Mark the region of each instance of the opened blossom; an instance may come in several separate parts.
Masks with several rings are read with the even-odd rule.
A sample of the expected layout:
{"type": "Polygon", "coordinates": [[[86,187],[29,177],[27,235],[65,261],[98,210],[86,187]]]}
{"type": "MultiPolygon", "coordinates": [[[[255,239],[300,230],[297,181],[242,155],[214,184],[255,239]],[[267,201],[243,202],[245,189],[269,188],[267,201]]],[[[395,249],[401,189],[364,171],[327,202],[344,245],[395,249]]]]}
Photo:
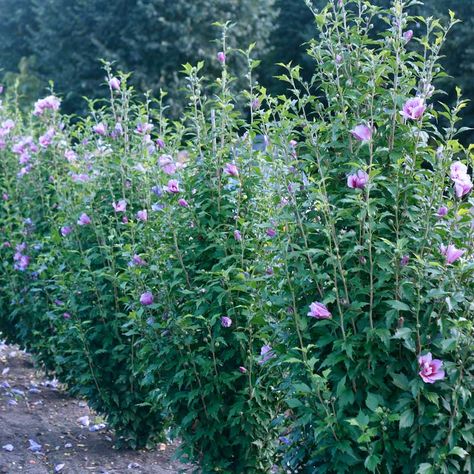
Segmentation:
{"type": "Polygon", "coordinates": [[[91,222],[92,222],[90,218],[86,213],[82,213],[79,218],[77,222],[78,225],[82,226],[91,224],[91,222]]]}
{"type": "Polygon", "coordinates": [[[113,202],[112,205],[115,212],[125,212],[127,207],[127,202],[124,200],[120,200],[117,202],[113,202]]]}
{"type": "Polygon", "coordinates": [[[357,173],[349,175],[347,179],[347,184],[349,188],[356,189],[364,189],[369,180],[369,176],[365,171],[361,170],[360,169],[357,173]]]}
{"type": "Polygon", "coordinates": [[[407,30],[407,31],[403,33],[403,37],[406,42],[408,43],[413,37],[413,30],[407,30]]]}
{"type": "Polygon", "coordinates": [[[403,109],[400,113],[405,119],[418,120],[422,117],[426,109],[426,106],[423,99],[419,97],[415,97],[407,100],[403,107],[403,109]]]}
{"type": "Polygon", "coordinates": [[[261,347],[260,356],[260,360],[257,362],[261,365],[262,365],[275,356],[275,355],[271,346],[269,345],[265,345],[261,347]]]}
{"type": "Polygon", "coordinates": [[[310,311],[307,314],[308,316],[313,317],[319,319],[328,319],[332,317],[331,313],[329,311],[325,305],[319,302],[313,302],[309,307],[310,311]]]}
{"type": "Polygon", "coordinates": [[[143,222],[146,222],[148,219],[148,213],[146,209],[145,210],[141,210],[137,212],[137,219],[143,222]]]}
{"type": "Polygon", "coordinates": [[[34,108],[33,115],[40,116],[47,110],[51,110],[55,111],[59,110],[60,104],[61,103],[60,99],[52,95],[51,95],[39,100],[35,103],[34,108]]]}
{"type": "Polygon", "coordinates": [[[100,123],[93,126],[93,131],[99,135],[105,135],[107,131],[107,127],[104,123],[100,123]]]}
{"type": "Polygon", "coordinates": [[[446,206],[441,206],[438,210],[437,212],[437,216],[440,217],[445,217],[448,213],[448,208],[446,206]]]}
{"type": "Polygon", "coordinates": [[[161,155],[158,159],[158,163],[164,173],[170,175],[175,173],[177,169],[177,165],[176,164],[170,155],[161,155]]]}
{"type": "Polygon", "coordinates": [[[232,176],[237,177],[239,173],[238,174],[238,169],[236,165],[232,163],[227,163],[224,167],[224,173],[230,176],[232,176]]]}
{"type": "Polygon", "coordinates": [[[420,370],[419,374],[425,383],[429,383],[431,384],[438,380],[441,380],[445,378],[445,371],[441,368],[444,363],[440,360],[436,359],[432,359],[432,353],[428,353],[424,355],[419,357],[418,362],[421,370],[420,370]]]}
{"type": "Polygon", "coordinates": [[[137,254],[134,254],[131,261],[129,264],[129,266],[133,267],[134,266],[146,266],[146,262],[137,254]]]}
{"type": "Polygon", "coordinates": [[[371,140],[373,132],[372,128],[361,124],[362,125],[358,125],[353,129],[350,132],[357,140],[365,142],[371,140]]]}
{"type": "Polygon", "coordinates": [[[179,186],[179,182],[176,180],[172,180],[169,180],[167,185],[165,188],[166,191],[172,193],[179,193],[180,191],[179,186]]]}
{"type": "Polygon", "coordinates": [[[470,192],[473,188],[473,184],[470,177],[466,175],[461,178],[454,180],[455,191],[457,198],[461,198],[470,192]]]}
{"type": "Polygon", "coordinates": [[[440,248],[441,253],[446,257],[446,262],[447,264],[451,264],[455,262],[457,260],[465,253],[465,249],[457,249],[454,244],[450,244],[446,247],[445,245],[441,245],[440,248]]]}
{"type": "Polygon", "coordinates": [[[60,232],[63,237],[65,237],[71,233],[73,229],[72,228],[71,226],[63,226],[62,228],[61,226],[60,232]]]}

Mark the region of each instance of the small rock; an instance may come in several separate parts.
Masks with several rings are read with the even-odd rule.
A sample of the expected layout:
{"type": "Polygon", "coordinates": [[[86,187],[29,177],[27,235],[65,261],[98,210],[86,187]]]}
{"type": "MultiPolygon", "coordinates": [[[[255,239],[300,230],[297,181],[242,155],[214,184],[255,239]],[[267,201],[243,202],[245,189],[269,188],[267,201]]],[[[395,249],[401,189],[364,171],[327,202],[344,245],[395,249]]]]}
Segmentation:
{"type": "Polygon", "coordinates": [[[86,416],[81,417],[76,420],[83,426],[88,427],[90,424],[89,416],[86,415],[86,416]]]}
{"type": "Polygon", "coordinates": [[[2,372],[2,376],[4,376],[8,374],[10,370],[10,368],[8,367],[6,368],[4,368],[2,372]]]}
{"type": "Polygon", "coordinates": [[[12,452],[14,450],[14,446],[10,444],[5,444],[7,445],[2,446],[2,449],[6,450],[4,451],[12,452]]]}
{"type": "Polygon", "coordinates": [[[64,446],[64,448],[68,449],[72,448],[73,444],[72,446],[72,443],[66,443],[64,446]]]}
{"type": "Polygon", "coordinates": [[[65,464],[63,463],[61,464],[59,464],[55,466],[54,471],[56,473],[62,471],[62,470],[65,466],[65,464]]]}
{"type": "Polygon", "coordinates": [[[41,451],[42,445],[38,444],[38,443],[31,439],[29,439],[29,443],[30,445],[28,449],[35,453],[41,451]]]}
{"type": "Polygon", "coordinates": [[[102,423],[98,424],[97,424],[90,427],[89,430],[90,432],[94,432],[99,431],[105,428],[106,426],[106,424],[102,423]]]}
{"type": "Polygon", "coordinates": [[[159,451],[165,451],[166,449],[166,444],[164,443],[159,443],[158,446],[157,445],[159,451]]]}
{"type": "Polygon", "coordinates": [[[133,462],[129,464],[128,465],[128,469],[138,469],[142,466],[140,464],[133,462]]]}
{"type": "Polygon", "coordinates": [[[8,401],[8,405],[13,406],[19,405],[18,404],[18,402],[16,400],[12,399],[11,399],[9,400],[8,401]]]}

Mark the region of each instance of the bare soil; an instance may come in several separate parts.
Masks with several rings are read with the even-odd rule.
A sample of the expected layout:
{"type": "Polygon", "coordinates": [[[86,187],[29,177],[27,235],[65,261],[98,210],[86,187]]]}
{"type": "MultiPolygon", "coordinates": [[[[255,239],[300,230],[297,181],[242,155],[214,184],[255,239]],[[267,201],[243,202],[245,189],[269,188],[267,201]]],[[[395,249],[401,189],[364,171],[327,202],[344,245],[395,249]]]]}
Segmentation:
{"type": "Polygon", "coordinates": [[[59,473],[64,474],[169,474],[191,472],[190,468],[172,460],[176,445],[158,445],[156,451],[118,451],[113,449],[113,434],[100,424],[101,420],[95,417],[85,402],[72,398],[54,381],[47,380],[41,372],[36,371],[29,356],[17,348],[0,343],[0,474],[26,473],[37,474],[59,473]],[[82,417],[88,417],[90,425],[86,427],[87,419],[82,417]]]}

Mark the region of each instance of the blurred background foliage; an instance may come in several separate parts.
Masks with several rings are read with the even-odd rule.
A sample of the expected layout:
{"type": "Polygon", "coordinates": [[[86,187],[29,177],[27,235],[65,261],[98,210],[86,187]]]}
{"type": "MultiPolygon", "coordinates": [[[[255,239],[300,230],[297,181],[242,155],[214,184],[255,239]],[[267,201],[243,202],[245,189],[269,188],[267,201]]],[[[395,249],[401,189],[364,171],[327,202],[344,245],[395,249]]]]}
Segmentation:
{"type": "MultiPolygon", "coordinates": [[[[215,21],[223,22],[229,20],[236,24],[230,35],[231,46],[245,48],[252,42],[256,43],[255,56],[262,60],[260,82],[272,93],[282,93],[286,86],[274,77],[281,73],[278,62],[300,64],[306,77],[311,77],[312,64],[305,52],[305,42],[313,36],[313,16],[303,0],[146,0],[76,0],[0,0],[0,79],[7,88],[17,84],[20,104],[28,104],[46,91],[50,80],[54,82],[55,91],[63,97],[63,110],[68,113],[81,113],[87,107],[83,97],[97,98],[108,91],[98,85],[105,80],[99,59],[113,61],[118,69],[133,72],[132,81],[137,89],[144,92],[149,90],[156,95],[161,87],[169,93],[168,100],[175,115],[180,111],[182,102],[180,65],[204,59],[209,72],[219,67],[215,57],[221,46],[214,41],[219,35],[219,29],[212,26],[215,21]]],[[[465,97],[472,99],[474,95],[474,0],[430,0],[417,6],[418,14],[446,17],[451,9],[462,21],[451,34],[445,49],[444,67],[449,76],[442,86],[452,93],[447,102],[454,98],[455,84],[460,85],[465,97]]],[[[232,54],[229,59],[232,70],[238,79],[243,81],[246,69],[244,59],[232,54]]],[[[465,113],[465,125],[474,125],[474,106],[471,102],[465,113]]],[[[415,36],[424,34],[420,25],[413,24],[415,36]]],[[[312,0],[316,7],[323,7],[327,0],[312,0]]],[[[379,0],[381,8],[390,4],[390,0],[379,0]]],[[[472,133],[465,140],[474,138],[472,133]]]]}

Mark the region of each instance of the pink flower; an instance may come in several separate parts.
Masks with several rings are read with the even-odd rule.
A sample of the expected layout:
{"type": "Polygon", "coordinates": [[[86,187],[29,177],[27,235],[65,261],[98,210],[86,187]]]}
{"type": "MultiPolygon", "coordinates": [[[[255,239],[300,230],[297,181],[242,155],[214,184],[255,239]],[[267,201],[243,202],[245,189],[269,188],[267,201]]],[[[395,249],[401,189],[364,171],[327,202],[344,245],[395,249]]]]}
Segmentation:
{"type": "Polygon", "coordinates": [[[424,382],[432,384],[437,380],[441,380],[445,378],[445,371],[441,369],[443,362],[437,359],[432,359],[432,353],[428,353],[418,358],[418,362],[421,369],[419,373],[424,382]]]}
{"type": "Polygon", "coordinates": [[[65,237],[71,233],[73,229],[72,228],[71,226],[63,226],[60,231],[62,236],[65,237]]]}
{"type": "Polygon", "coordinates": [[[147,134],[153,129],[153,125],[149,123],[139,123],[136,128],[136,132],[140,134],[147,134]]]}
{"type": "Polygon", "coordinates": [[[371,140],[373,132],[372,128],[365,125],[357,125],[354,129],[349,132],[357,139],[357,140],[365,142],[371,140]]]}
{"type": "Polygon", "coordinates": [[[404,266],[408,265],[409,261],[409,256],[407,255],[405,255],[401,258],[400,262],[400,266],[404,267],[404,266]]]}
{"type": "Polygon", "coordinates": [[[217,59],[221,64],[225,64],[226,60],[226,56],[224,52],[218,52],[217,55],[217,59]]]}
{"type": "Polygon", "coordinates": [[[456,197],[461,198],[467,194],[472,190],[473,186],[471,179],[468,175],[466,175],[461,178],[454,180],[456,197]]]}
{"type": "Polygon", "coordinates": [[[185,199],[181,198],[178,201],[178,205],[180,205],[182,207],[189,207],[189,204],[185,199]]]}
{"type": "Polygon", "coordinates": [[[458,259],[465,253],[465,249],[458,249],[452,244],[451,244],[446,247],[445,245],[441,245],[440,248],[441,254],[443,254],[446,258],[446,263],[448,264],[452,264],[458,259]]]}
{"type": "Polygon", "coordinates": [[[153,304],[154,298],[152,293],[150,292],[144,292],[140,297],[140,303],[144,306],[148,306],[153,304]]]}
{"type": "Polygon", "coordinates": [[[119,200],[116,204],[116,202],[111,203],[114,209],[115,212],[125,212],[127,207],[127,202],[124,200],[119,200]]]}
{"type": "Polygon", "coordinates": [[[72,150],[66,150],[64,154],[65,158],[70,162],[72,163],[76,161],[77,157],[77,154],[72,150]]]}
{"type": "Polygon", "coordinates": [[[59,110],[60,104],[60,99],[52,95],[51,95],[37,101],[34,106],[34,110],[33,115],[39,116],[43,114],[45,110],[49,109],[55,111],[59,110]]]}
{"type": "Polygon", "coordinates": [[[146,266],[146,262],[137,254],[134,254],[131,261],[129,264],[129,266],[133,267],[134,266],[146,266]]]}
{"type": "Polygon", "coordinates": [[[232,176],[236,177],[239,175],[237,166],[236,165],[231,163],[227,163],[224,167],[224,173],[230,176],[232,176]]]}
{"type": "Polygon", "coordinates": [[[260,356],[260,360],[257,362],[261,365],[262,365],[275,356],[275,355],[271,346],[269,345],[265,345],[261,347],[260,356]]]}
{"type": "Polygon", "coordinates": [[[179,186],[179,182],[176,180],[172,180],[169,180],[167,185],[165,188],[166,191],[172,193],[179,193],[180,191],[179,186]]]}
{"type": "Polygon", "coordinates": [[[328,319],[332,317],[332,315],[324,304],[318,302],[314,302],[309,306],[310,310],[307,314],[308,316],[313,317],[319,319],[328,319]]]}
{"type": "Polygon", "coordinates": [[[137,219],[138,219],[143,222],[146,222],[148,218],[148,214],[146,208],[145,210],[141,210],[137,212],[137,219]]]}
{"type": "Polygon", "coordinates": [[[234,239],[237,241],[241,241],[242,239],[241,232],[239,230],[235,230],[234,233],[234,239]]]}
{"type": "Polygon", "coordinates": [[[426,106],[422,98],[416,97],[410,99],[404,104],[403,109],[400,113],[403,117],[407,119],[418,120],[422,117],[426,109],[426,106]]]}
{"type": "Polygon", "coordinates": [[[65,319],[69,319],[71,318],[71,314],[67,312],[63,313],[63,318],[65,319]]]}
{"type": "Polygon", "coordinates": [[[111,90],[120,90],[120,86],[121,84],[120,80],[116,77],[113,77],[109,79],[108,83],[111,90]]]}
{"type": "Polygon", "coordinates": [[[221,325],[226,328],[227,328],[231,327],[232,323],[232,319],[226,316],[222,316],[221,319],[221,325]]]}
{"type": "Polygon", "coordinates": [[[267,236],[271,237],[271,238],[275,236],[276,234],[276,230],[273,228],[268,228],[266,232],[267,236]]]}
{"type": "Polygon", "coordinates": [[[450,169],[450,177],[453,181],[455,180],[464,178],[467,174],[467,166],[462,163],[462,162],[458,161],[451,164],[450,169]]]}
{"type": "Polygon", "coordinates": [[[170,175],[175,173],[177,169],[177,167],[172,158],[170,155],[161,155],[158,159],[158,163],[164,173],[170,175]]]}
{"type": "Polygon", "coordinates": [[[91,224],[91,220],[89,216],[85,213],[82,213],[79,218],[77,222],[78,225],[82,226],[91,224]]]}
{"type": "Polygon", "coordinates": [[[336,65],[340,65],[342,63],[343,59],[342,55],[338,54],[337,54],[335,59],[336,65]]]}
{"type": "Polygon", "coordinates": [[[367,173],[362,170],[358,170],[356,174],[352,174],[348,176],[347,180],[347,184],[349,188],[356,189],[364,189],[367,183],[368,183],[369,177],[367,173]]]}
{"type": "Polygon", "coordinates": [[[438,217],[443,217],[447,215],[448,213],[448,208],[446,206],[442,206],[438,209],[437,214],[438,217]]]}
{"type": "Polygon", "coordinates": [[[103,136],[104,135],[105,135],[107,130],[107,126],[103,123],[99,123],[93,127],[93,131],[98,134],[103,136]]]}
{"type": "Polygon", "coordinates": [[[407,43],[412,39],[413,35],[413,30],[407,30],[407,31],[403,33],[403,37],[407,43]]]}
{"type": "Polygon", "coordinates": [[[241,366],[239,367],[239,371],[243,374],[247,373],[247,369],[245,367],[241,366]]]}

